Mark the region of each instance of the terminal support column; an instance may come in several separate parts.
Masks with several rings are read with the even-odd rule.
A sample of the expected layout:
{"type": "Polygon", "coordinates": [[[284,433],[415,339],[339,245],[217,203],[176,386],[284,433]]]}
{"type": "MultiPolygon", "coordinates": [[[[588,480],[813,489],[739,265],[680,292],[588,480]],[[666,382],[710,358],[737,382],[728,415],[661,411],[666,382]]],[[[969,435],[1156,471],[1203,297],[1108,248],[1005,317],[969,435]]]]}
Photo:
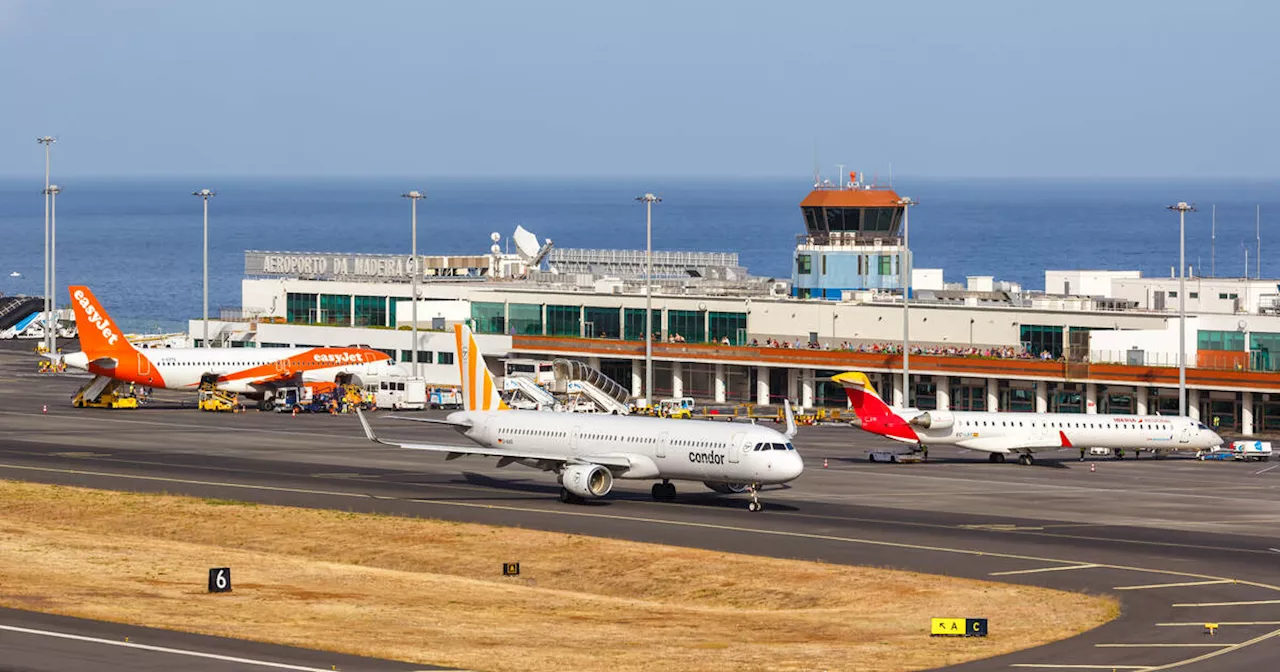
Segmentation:
{"type": "Polygon", "coordinates": [[[1144,415],[1148,414],[1148,388],[1141,386],[1136,387],[1135,400],[1135,411],[1137,415],[1144,415]]]}
{"type": "Polygon", "coordinates": [[[1085,414],[1098,414],[1097,384],[1093,383],[1086,383],[1085,388],[1085,414]]]}
{"type": "Polygon", "coordinates": [[[714,401],[717,403],[725,403],[727,398],[726,369],[724,363],[716,363],[714,366],[714,401]]]}
{"type": "Polygon", "coordinates": [[[1047,392],[1047,383],[1043,381],[1035,381],[1035,413],[1048,413],[1047,392]]]}
{"type": "Polygon", "coordinates": [[[904,397],[904,391],[903,387],[904,377],[900,374],[888,374],[891,378],[893,387],[892,396],[893,400],[891,405],[901,408],[905,408],[907,403],[904,397]]]}
{"type": "Polygon", "coordinates": [[[799,397],[799,381],[801,370],[792,368],[787,370],[787,387],[786,398],[793,401],[799,397]]]}
{"type": "Polygon", "coordinates": [[[770,367],[764,366],[757,366],[756,405],[768,405],[770,402],[770,392],[769,385],[770,367]]]}
{"type": "Polygon", "coordinates": [[[679,398],[683,396],[683,371],[682,362],[677,361],[673,361],[671,365],[672,387],[672,397],[679,398]]]}
{"type": "Polygon", "coordinates": [[[950,400],[950,377],[942,375],[934,375],[933,379],[935,383],[936,393],[936,406],[937,410],[950,410],[951,405],[950,400]]]}
{"type": "Polygon", "coordinates": [[[596,356],[591,356],[587,358],[587,363],[590,367],[595,369],[599,371],[601,367],[600,357],[596,356]]]}
{"type": "Polygon", "coordinates": [[[800,402],[802,407],[807,409],[814,407],[815,370],[810,369],[802,369],[800,402]]]}
{"type": "Polygon", "coordinates": [[[1187,389],[1187,413],[1189,418],[1200,421],[1200,391],[1197,389],[1187,389]]]}
{"type": "Polygon", "coordinates": [[[643,385],[642,364],[640,360],[632,360],[631,371],[631,393],[633,397],[640,397],[649,393],[643,390],[643,385]]]}
{"type": "Polygon", "coordinates": [[[1241,433],[1246,436],[1251,436],[1254,434],[1253,399],[1254,396],[1252,392],[1243,392],[1241,400],[1241,433]]]}
{"type": "MultiPolygon", "coordinates": [[[[995,412],[999,411],[999,380],[994,378],[988,378],[986,384],[986,412],[995,412]]],[[[1039,383],[1037,383],[1037,391],[1039,388],[1039,383]]]]}

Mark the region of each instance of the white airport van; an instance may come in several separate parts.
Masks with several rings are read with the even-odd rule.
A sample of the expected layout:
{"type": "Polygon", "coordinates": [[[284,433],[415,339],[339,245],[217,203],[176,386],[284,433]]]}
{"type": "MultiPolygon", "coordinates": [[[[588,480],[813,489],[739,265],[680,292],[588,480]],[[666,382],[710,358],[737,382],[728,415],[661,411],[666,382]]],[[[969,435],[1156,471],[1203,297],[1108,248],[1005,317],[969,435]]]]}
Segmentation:
{"type": "Polygon", "coordinates": [[[427,396],[425,378],[390,376],[380,381],[375,398],[378,407],[396,410],[424,410],[427,405],[427,396]]]}

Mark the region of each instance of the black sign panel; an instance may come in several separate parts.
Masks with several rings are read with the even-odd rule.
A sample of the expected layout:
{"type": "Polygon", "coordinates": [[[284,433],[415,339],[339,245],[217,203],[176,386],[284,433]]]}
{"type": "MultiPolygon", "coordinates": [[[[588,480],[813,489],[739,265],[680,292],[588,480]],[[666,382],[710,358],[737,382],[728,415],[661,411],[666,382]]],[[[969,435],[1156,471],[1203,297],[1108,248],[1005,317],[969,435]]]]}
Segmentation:
{"type": "Polygon", "coordinates": [[[230,592],[232,589],[230,568],[213,568],[209,570],[208,583],[208,592],[213,593],[230,592]]]}

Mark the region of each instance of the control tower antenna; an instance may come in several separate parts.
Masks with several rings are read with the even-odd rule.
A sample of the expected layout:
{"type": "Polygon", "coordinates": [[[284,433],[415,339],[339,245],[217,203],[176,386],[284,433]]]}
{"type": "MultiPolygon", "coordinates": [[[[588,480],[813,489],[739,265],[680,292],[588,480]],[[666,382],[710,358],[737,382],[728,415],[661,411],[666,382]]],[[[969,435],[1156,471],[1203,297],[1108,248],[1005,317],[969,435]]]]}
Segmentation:
{"type": "Polygon", "coordinates": [[[820,172],[818,154],[818,148],[817,139],[814,137],[812,150],[813,168],[813,179],[815,187],[820,184],[820,172]]]}
{"type": "Polygon", "coordinates": [[[845,186],[844,168],[844,164],[837,164],[838,170],[839,188],[843,189],[845,186]]]}
{"type": "Polygon", "coordinates": [[[1255,260],[1256,268],[1256,279],[1261,279],[1261,259],[1260,218],[1260,204],[1256,204],[1256,256],[1255,260]]]}
{"type": "Polygon", "coordinates": [[[889,163],[889,183],[888,185],[891,190],[893,187],[894,177],[894,173],[893,164],[891,160],[889,163]]]}
{"type": "Polygon", "coordinates": [[[1211,277],[1216,277],[1216,204],[1214,204],[1211,209],[1211,277]]]}

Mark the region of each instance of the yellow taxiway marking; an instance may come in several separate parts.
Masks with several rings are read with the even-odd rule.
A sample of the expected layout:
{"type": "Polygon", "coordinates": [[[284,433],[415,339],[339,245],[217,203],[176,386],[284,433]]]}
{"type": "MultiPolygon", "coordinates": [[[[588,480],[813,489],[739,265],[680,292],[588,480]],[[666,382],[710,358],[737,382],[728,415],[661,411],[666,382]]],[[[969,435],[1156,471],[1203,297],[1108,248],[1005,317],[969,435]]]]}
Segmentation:
{"type": "Polygon", "coordinates": [[[1138,590],[1168,588],[1228,584],[1233,583],[1233,580],[1224,579],[1220,580],[1213,580],[1173,583],[1155,584],[1124,586],[1113,587],[1113,590],[1138,590]]]}
{"type": "MultiPolygon", "coordinates": [[[[1216,624],[1221,627],[1230,626],[1269,626],[1280,625],[1280,621],[1243,621],[1239,622],[1219,621],[1216,624]]],[[[1180,622],[1156,623],[1156,627],[1199,627],[1203,628],[1205,624],[1202,620],[1194,622],[1180,622]]]]}
{"type": "Polygon", "coordinates": [[[1206,607],[1229,606],[1242,606],[1272,604],[1280,604],[1280,600],[1257,600],[1253,601],[1216,602],[1196,603],[1178,603],[1170,605],[1173,607],[1206,607]]]}
{"type": "Polygon", "coordinates": [[[1059,566],[1031,569],[1005,571],[989,573],[989,576],[1004,576],[1050,572],[1076,570],[1101,567],[1103,565],[1095,564],[1072,564],[1074,565],[1059,566]]]}

